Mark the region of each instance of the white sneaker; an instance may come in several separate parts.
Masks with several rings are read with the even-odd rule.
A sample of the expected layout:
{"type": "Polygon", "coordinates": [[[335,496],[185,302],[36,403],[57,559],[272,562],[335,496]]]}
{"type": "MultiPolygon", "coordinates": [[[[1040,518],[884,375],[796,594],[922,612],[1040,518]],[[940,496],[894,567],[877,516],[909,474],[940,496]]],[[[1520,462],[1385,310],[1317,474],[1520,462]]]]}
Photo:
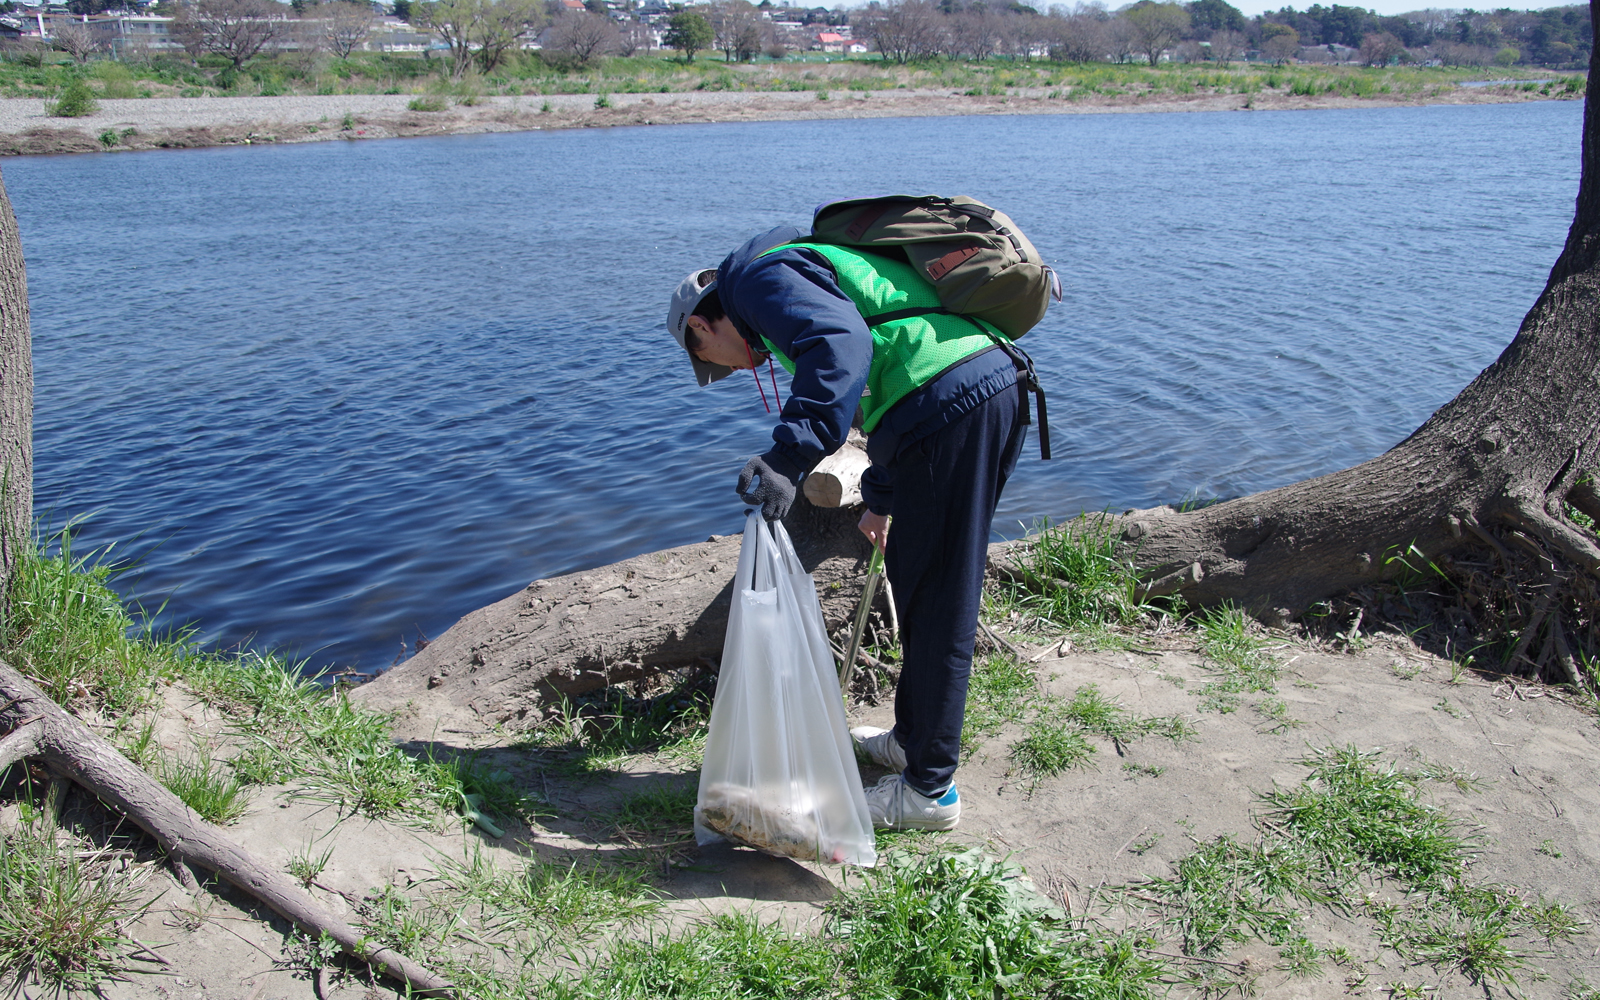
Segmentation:
{"type": "Polygon", "coordinates": [[[907,765],[907,760],[903,749],[894,738],[891,731],[873,727],[858,727],[849,732],[858,762],[876,764],[898,773],[903,772],[907,765]]]}
{"type": "Polygon", "coordinates": [[[936,799],[923,795],[905,783],[900,774],[885,776],[873,787],[864,790],[874,828],[909,830],[951,830],[958,824],[960,812],[959,795],[954,784],[942,795],[936,799]]]}

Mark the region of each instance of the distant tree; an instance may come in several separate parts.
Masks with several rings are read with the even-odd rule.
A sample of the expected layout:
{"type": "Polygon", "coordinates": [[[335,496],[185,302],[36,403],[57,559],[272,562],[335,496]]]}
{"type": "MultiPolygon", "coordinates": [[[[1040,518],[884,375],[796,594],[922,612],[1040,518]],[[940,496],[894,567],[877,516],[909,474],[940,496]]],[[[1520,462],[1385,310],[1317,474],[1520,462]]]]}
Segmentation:
{"type": "Polygon", "coordinates": [[[413,4],[412,0],[394,0],[392,8],[394,16],[404,22],[410,23],[412,15],[413,4]]]}
{"type": "Polygon", "coordinates": [[[320,6],[317,13],[322,25],[322,40],[339,58],[348,58],[352,51],[364,44],[370,35],[375,16],[373,8],[368,3],[337,1],[320,6]]]}
{"type": "Polygon", "coordinates": [[[1027,62],[1041,52],[1048,52],[1048,44],[1052,33],[1048,18],[1041,16],[1029,9],[1024,9],[1018,4],[1013,15],[1005,17],[1002,23],[1003,37],[1006,42],[1006,48],[1012,55],[1027,62]]]}
{"type": "Polygon", "coordinates": [[[683,52],[685,61],[692,62],[695,52],[706,49],[713,43],[715,36],[712,28],[704,16],[694,11],[683,11],[672,16],[668,22],[669,27],[663,41],[666,46],[683,52]]]}
{"type": "Polygon", "coordinates": [[[569,11],[557,17],[544,36],[543,48],[548,58],[553,56],[559,61],[569,61],[580,66],[588,65],[614,50],[620,43],[620,29],[609,17],[601,17],[586,11],[569,11]]]}
{"type": "MultiPolygon", "coordinates": [[[[545,21],[545,9],[541,0],[489,0],[482,5],[483,9],[472,37],[481,70],[485,75],[492,73],[511,54],[519,50],[523,41],[533,35],[545,21]]],[[[616,26],[606,19],[614,32],[616,26]]]]}
{"type": "Polygon", "coordinates": [[[939,9],[927,0],[890,0],[877,9],[870,7],[857,13],[858,36],[868,39],[886,60],[902,64],[936,55],[940,45],[941,27],[939,9]]]}
{"type": "Polygon", "coordinates": [[[1240,32],[1229,30],[1219,30],[1213,32],[1210,39],[1212,59],[1222,66],[1227,66],[1242,55],[1245,49],[1245,38],[1240,32]]]}
{"type": "Polygon", "coordinates": [[[746,61],[758,55],[764,40],[763,21],[758,10],[747,0],[718,0],[705,8],[705,17],[714,34],[714,46],[723,51],[727,61],[746,61]]]}
{"type": "Polygon", "coordinates": [[[85,62],[103,48],[101,40],[86,23],[57,20],[52,30],[51,43],[56,50],[66,53],[77,63],[85,62]]]}
{"type": "Polygon", "coordinates": [[[1178,41],[1190,27],[1189,13],[1176,3],[1159,3],[1152,0],[1141,0],[1121,13],[1122,19],[1128,22],[1132,30],[1134,50],[1146,56],[1151,67],[1157,65],[1164,52],[1178,41]]]}
{"type": "Polygon", "coordinates": [[[1282,29],[1270,33],[1264,30],[1261,51],[1274,65],[1283,65],[1293,58],[1299,47],[1300,38],[1297,31],[1282,25],[1269,25],[1268,27],[1282,29]]]}
{"type": "Polygon", "coordinates": [[[268,0],[189,0],[179,7],[170,29],[189,50],[220,55],[229,58],[235,71],[269,44],[288,34],[290,9],[285,5],[268,0]]]}
{"type": "Polygon", "coordinates": [[[1315,39],[1322,44],[1336,43],[1355,48],[1359,47],[1364,37],[1376,27],[1375,18],[1363,8],[1334,4],[1321,15],[1320,32],[1315,39]]]}
{"type": "Polygon", "coordinates": [[[1242,12],[1224,0],[1194,0],[1184,6],[1191,19],[1192,27],[1210,31],[1224,30],[1241,31],[1245,28],[1245,18],[1242,12]]]}
{"type": "Polygon", "coordinates": [[[984,61],[993,56],[1003,40],[1002,18],[1006,17],[986,5],[957,12],[948,18],[948,35],[950,54],[957,58],[965,57],[977,61],[984,61]]]}
{"type": "Polygon", "coordinates": [[[437,33],[450,52],[452,77],[459,79],[471,64],[475,37],[486,0],[417,0],[412,5],[410,23],[437,33]]]}
{"type": "Polygon", "coordinates": [[[1109,48],[1105,36],[1106,18],[1093,16],[1080,10],[1069,14],[1053,12],[1050,19],[1049,50],[1051,60],[1066,62],[1081,62],[1101,61],[1109,55],[1109,48]]]}
{"type": "Polygon", "coordinates": [[[1119,64],[1131,61],[1135,49],[1135,35],[1131,23],[1124,17],[1114,17],[1104,25],[1103,36],[1107,52],[1113,62],[1119,64]]]}
{"type": "Polygon", "coordinates": [[[1387,66],[1406,51],[1404,46],[1396,36],[1387,32],[1373,32],[1363,37],[1359,51],[1359,56],[1363,64],[1370,67],[1382,67],[1387,66]]]}
{"type": "Polygon", "coordinates": [[[637,21],[630,21],[620,24],[616,53],[625,57],[630,57],[640,50],[649,48],[653,45],[654,37],[650,27],[637,21]]]}
{"type": "MultiPolygon", "coordinates": [[[[68,0],[66,7],[69,12],[75,15],[96,15],[112,10],[124,9],[131,6],[136,7],[137,3],[128,3],[123,0],[68,0]]],[[[16,5],[9,3],[5,6],[14,8],[16,5]]],[[[10,13],[10,9],[3,12],[10,13]]]]}
{"type": "Polygon", "coordinates": [[[1521,52],[1513,46],[1505,46],[1496,53],[1493,60],[1494,64],[1501,67],[1509,67],[1516,64],[1521,58],[1521,52]]]}

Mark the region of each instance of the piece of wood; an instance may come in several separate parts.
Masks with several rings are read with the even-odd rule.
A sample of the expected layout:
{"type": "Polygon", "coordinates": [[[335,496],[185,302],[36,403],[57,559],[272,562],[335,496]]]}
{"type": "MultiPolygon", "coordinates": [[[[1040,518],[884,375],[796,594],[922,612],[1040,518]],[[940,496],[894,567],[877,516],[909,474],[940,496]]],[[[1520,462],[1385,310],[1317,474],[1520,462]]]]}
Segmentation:
{"type": "Polygon", "coordinates": [[[309,934],[331,936],[350,956],[407,983],[412,989],[430,996],[455,996],[451,983],[393,950],[375,944],[350,925],[331,914],[292,881],[260,862],[191,810],[179,798],[59,706],[19,672],[0,661],[0,699],[10,699],[0,711],[0,730],[34,726],[34,754],[59,776],[75,781],[151,835],[174,860],[212,870],[309,934]]]}
{"type": "Polygon", "coordinates": [[[864,450],[847,444],[833,454],[826,457],[805,477],[803,487],[806,498],[815,506],[832,508],[852,506],[862,501],[860,479],[870,464],[864,450]]]}

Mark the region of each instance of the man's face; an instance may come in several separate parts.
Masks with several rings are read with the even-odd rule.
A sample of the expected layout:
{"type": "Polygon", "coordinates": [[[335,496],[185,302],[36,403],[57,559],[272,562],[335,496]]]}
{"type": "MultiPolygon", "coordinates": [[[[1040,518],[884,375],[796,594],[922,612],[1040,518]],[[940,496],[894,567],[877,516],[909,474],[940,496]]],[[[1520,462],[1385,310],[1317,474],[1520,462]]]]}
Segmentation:
{"type": "Polygon", "coordinates": [[[710,322],[700,316],[691,316],[687,324],[698,333],[701,348],[694,353],[699,360],[738,370],[752,368],[752,361],[758,365],[766,360],[766,352],[752,352],[729,319],[725,317],[710,322]]]}

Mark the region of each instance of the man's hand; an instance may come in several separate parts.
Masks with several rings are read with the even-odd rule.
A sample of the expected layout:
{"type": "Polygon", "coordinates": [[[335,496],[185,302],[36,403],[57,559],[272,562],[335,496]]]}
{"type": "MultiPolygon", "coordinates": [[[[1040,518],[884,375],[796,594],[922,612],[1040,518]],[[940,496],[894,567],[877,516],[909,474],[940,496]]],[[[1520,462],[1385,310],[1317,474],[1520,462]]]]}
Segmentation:
{"type": "Polygon", "coordinates": [[[744,502],[761,507],[763,517],[768,521],[780,520],[786,516],[794,502],[797,486],[796,481],[773,469],[768,463],[766,456],[757,456],[750,459],[739,475],[737,491],[744,502]],[[758,480],[756,484],[752,490],[752,482],[758,480]]]}
{"type": "Polygon", "coordinates": [[[882,549],[886,546],[887,536],[889,528],[889,517],[885,515],[874,514],[870,509],[864,512],[858,524],[859,530],[869,538],[875,548],[882,549]]]}

